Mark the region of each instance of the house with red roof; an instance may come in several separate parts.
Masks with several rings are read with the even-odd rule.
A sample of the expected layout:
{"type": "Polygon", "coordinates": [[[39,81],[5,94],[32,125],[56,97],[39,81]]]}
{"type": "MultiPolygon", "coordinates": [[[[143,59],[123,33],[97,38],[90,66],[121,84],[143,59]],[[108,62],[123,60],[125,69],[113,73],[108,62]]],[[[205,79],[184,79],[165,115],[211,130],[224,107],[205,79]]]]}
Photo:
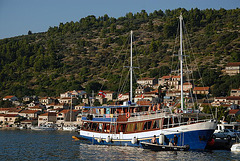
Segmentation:
{"type": "Polygon", "coordinates": [[[23,110],[18,114],[21,116],[28,119],[29,120],[31,120],[37,118],[38,115],[42,113],[41,112],[37,110],[23,110]]]}
{"type": "Polygon", "coordinates": [[[234,117],[238,117],[236,116],[240,115],[240,109],[233,109],[229,110],[229,115],[234,117]]]}
{"type": "MultiPolygon", "coordinates": [[[[160,85],[163,86],[167,86],[173,89],[174,89],[178,90],[179,88],[180,82],[181,80],[181,76],[179,75],[177,76],[164,76],[160,78],[159,77],[158,83],[160,87],[160,85]]],[[[183,77],[183,82],[185,81],[185,77],[183,77]]]]}
{"type": "Polygon", "coordinates": [[[226,74],[231,75],[229,76],[235,75],[240,73],[240,62],[231,62],[227,64],[224,71],[226,74]]]}
{"type": "Polygon", "coordinates": [[[231,89],[230,96],[240,96],[240,89],[231,89]]]}
{"type": "Polygon", "coordinates": [[[69,105],[64,103],[57,103],[53,102],[51,103],[46,105],[46,108],[49,109],[65,109],[69,108],[69,105]]]}
{"type": "Polygon", "coordinates": [[[194,87],[193,92],[193,94],[202,94],[205,95],[203,94],[208,95],[210,92],[210,87],[194,87]]]}
{"type": "Polygon", "coordinates": [[[3,115],[4,119],[3,124],[7,125],[11,125],[10,126],[15,124],[15,122],[19,117],[19,115],[17,114],[5,114],[3,115]]]}
{"type": "Polygon", "coordinates": [[[20,114],[18,113],[24,109],[14,108],[10,108],[7,112],[7,114],[20,114]]]}
{"type": "Polygon", "coordinates": [[[64,93],[60,94],[60,98],[61,98],[72,97],[70,96],[74,97],[83,98],[87,98],[87,94],[86,91],[80,90],[75,90],[71,91],[68,91],[64,93]]]}
{"type": "MultiPolygon", "coordinates": [[[[183,91],[188,91],[192,89],[193,87],[192,83],[188,82],[184,82],[183,85],[183,91]]],[[[177,89],[180,90],[181,88],[181,84],[180,86],[179,84],[177,89]]]]}
{"type": "Polygon", "coordinates": [[[71,103],[74,104],[77,102],[77,98],[75,97],[62,97],[64,98],[60,98],[58,99],[59,103],[68,104],[70,105],[71,103]]]}
{"type": "Polygon", "coordinates": [[[44,105],[50,104],[50,103],[54,102],[54,99],[50,97],[43,97],[39,99],[39,102],[44,105]]]}
{"type": "Polygon", "coordinates": [[[15,96],[11,95],[9,96],[5,96],[3,99],[3,101],[8,101],[6,100],[13,102],[13,101],[17,101],[19,99],[15,96]]]}
{"type": "Polygon", "coordinates": [[[56,122],[56,113],[51,112],[47,112],[47,113],[42,114],[38,116],[38,126],[46,124],[55,124],[56,122]]]}
{"type": "Polygon", "coordinates": [[[65,110],[63,110],[58,113],[57,112],[56,119],[57,119],[56,124],[61,125],[61,124],[65,124],[71,120],[72,123],[76,122],[77,116],[79,112],[78,110],[72,110],[72,111],[64,109],[65,110]],[[70,118],[71,116],[71,119],[70,118]]]}
{"type": "Polygon", "coordinates": [[[39,106],[27,107],[26,109],[30,110],[43,111],[45,110],[45,107],[44,107],[40,105],[41,106],[37,105],[39,106]]]}
{"type": "Polygon", "coordinates": [[[229,96],[226,98],[227,102],[229,102],[231,104],[240,105],[240,96],[229,96]]]}
{"type": "Polygon", "coordinates": [[[7,114],[7,112],[11,109],[9,108],[0,108],[0,114],[7,114]]]}
{"type": "Polygon", "coordinates": [[[153,87],[156,83],[157,85],[157,79],[155,78],[150,78],[146,77],[146,78],[139,79],[137,80],[137,84],[144,86],[146,86],[153,87]]]}

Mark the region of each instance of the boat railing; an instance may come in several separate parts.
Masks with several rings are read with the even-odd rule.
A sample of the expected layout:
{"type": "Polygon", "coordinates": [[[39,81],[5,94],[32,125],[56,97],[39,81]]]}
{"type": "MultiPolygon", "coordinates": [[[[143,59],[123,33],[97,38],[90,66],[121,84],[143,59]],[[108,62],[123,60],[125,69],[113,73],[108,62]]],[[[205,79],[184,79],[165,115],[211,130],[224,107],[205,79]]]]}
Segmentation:
{"type": "MultiPolygon", "coordinates": [[[[113,118],[117,119],[120,116],[124,116],[128,118],[127,122],[132,122],[148,120],[162,118],[171,118],[175,115],[179,118],[179,114],[178,117],[176,114],[171,114],[168,112],[161,110],[159,110],[155,111],[146,111],[131,113],[124,113],[118,114],[120,113],[112,114],[91,114],[94,119],[95,118],[110,119],[112,123],[113,120],[109,118],[113,118]]],[[[196,120],[191,119],[187,121],[182,122],[180,120],[176,123],[165,125],[163,126],[169,127],[174,127],[184,125],[197,123],[204,122],[211,120],[212,119],[208,119],[204,118],[206,119],[194,119],[196,120]]],[[[82,117],[83,116],[88,117],[86,116],[91,115],[88,113],[83,113],[82,117]]]]}
{"type": "Polygon", "coordinates": [[[170,113],[168,112],[166,112],[162,110],[157,110],[159,111],[146,111],[131,113],[122,113],[108,114],[92,113],[85,112],[83,113],[82,114],[83,117],[88,117],[86,116],[91,115],[95,118],[116,118],[120,116],[125,116],[129,115],[129,120],[134,119],[132,118],[137,119],[142,119],[142,117],[146,119],[150,118],[154,118],[156,117],[156,118],[160,116],[163,116],[170,113]]]}

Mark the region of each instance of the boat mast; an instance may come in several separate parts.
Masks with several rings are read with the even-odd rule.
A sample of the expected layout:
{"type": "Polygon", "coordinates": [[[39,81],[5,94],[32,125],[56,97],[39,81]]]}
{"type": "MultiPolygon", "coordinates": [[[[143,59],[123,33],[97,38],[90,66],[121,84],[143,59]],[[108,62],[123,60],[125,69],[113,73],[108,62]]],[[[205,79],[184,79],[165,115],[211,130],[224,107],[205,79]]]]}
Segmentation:
{"type": "Polygon", "coordinates": [[[132,96],[133,98],[132,93],[132,77],[133,73],[132,60],[132,38],[133,32],[131,29],[131,45],[130,56],[131,54],[130,59],[130,103],[132,103],[132,96]]]}
{"type": "Polygon", "coordinates": [[[182,12],[179,18],[180,22],[180,64],[181,78],[181,110],[183,111],[184,106],[182,105],[184,104],[183,99],[183,56],[182,49],[183,51],[182,46],[182,20],[183,22],[182,12]]]}

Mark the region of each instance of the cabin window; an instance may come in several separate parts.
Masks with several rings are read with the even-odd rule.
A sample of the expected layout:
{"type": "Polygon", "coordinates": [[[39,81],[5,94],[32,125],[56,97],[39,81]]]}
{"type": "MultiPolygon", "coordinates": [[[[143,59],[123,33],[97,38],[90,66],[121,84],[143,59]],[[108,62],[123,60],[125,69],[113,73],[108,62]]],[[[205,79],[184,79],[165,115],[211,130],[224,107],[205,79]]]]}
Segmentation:
{"type": "Polygon", "coordinates": [[[118,132],[125,132],[126,126],[126,124],[120,124],[118,127],[118,132]]]}
{"type": "Polygon", "coordinates": [[[92,130],[97,131],[98,124],[97,123],[93,123],[92,126],[92,130]]]}
{"type": "Polygon", "coordinates": [[[179,122],[178,117],[174,117],[174,127],[179,126],[179,122]]]}
{"type": "Polygon", "coordinates": [[[104,132],[110,132],[110,124],[108,123],[104,125],[104,132]]]}
{"type": "Polygon", "coordinates": [[[152,121],[149,121],[144,123],[144,127],[143,130],[146,130],[151,129],[151,125],[152,121]]]}
{"type": "Polygon", "coordinates": [[[163,128],[167,128],[168,126],[168,118],[164,118],[163,127],[163,128]]]}
{"type": "Polygon", "coordinates": [[[160,119],[159,122],[160,129],[164,128],[163,127],[163,119],[160,119]]]}
{"type": "Polygon", "coordinates": [[[142,131],[142,128],[144,123],[142,122],[138,123],[136,125],[136,131],[142,131]]]}
{"type": "Polygon", "coordinates": [[[93,125],[92,121],[90,124],[89,122],[89,127],[87,128],[92,129],[92,123],[93,125]]]}
{"type": "Polygon", "coordinates": [[[155,120],[153,124],[153,129],[158,129],[159,127],[159,120],[155,120]]]}
{"type": "Polygon", "coordinates": [[[115,131],[116,129],[116,124],[112,123],[110,127],[110,131],[113,132],[117,132],[115,131]]]}
{"type": "Polygon", "coordinates": [[[103,123],[99,123],[98,130],[100,132],[104,131],[103,130],[103,123]]]}
{"type": "Polygon", "coordinates": [[[182,118],[182,122],[184,122],[184,124],[188,124],[187,123],[189,120],[189,118],[182,118]]]}
{"type": "Polygon", "coordinates": [[[90,124],[88,122],[84,122],[83,127],[83,129],[87,130],[85,129],[90,129],[90,124]]]}
{"type": "Polygon", "coordinates": [[[135,123],[131,123],[127,124],[127,132],[134,132],[135,128],[135,123]]]}

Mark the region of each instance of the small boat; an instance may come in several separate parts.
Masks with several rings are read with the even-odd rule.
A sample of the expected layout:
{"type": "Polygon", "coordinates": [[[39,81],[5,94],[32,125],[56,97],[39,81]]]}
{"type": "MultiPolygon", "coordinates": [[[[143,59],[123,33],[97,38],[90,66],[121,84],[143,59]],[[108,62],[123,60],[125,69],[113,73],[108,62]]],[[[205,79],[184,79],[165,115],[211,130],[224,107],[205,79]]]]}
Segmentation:
{"type": "Polygon", "coordinates": [[[191,148],[190,147],[189,145],[180,146],[166,145],[155,144],[147,142],[141,142],[142,147],[145,149],[149,149],[155,151],[187,151],[191,148]]]}
{"type": "Polygon", "coordinates": [[[231,148],[231,151],[234,152],[240,152],[240,136],[239,138],[237,134],[236,141],[237,142],[233,144],[231,148]]]}
{"type": "Polygon", "coordinates": [[[52,131],[57,129],[53,126],[55,125],[49,124],[45,124],[47,125],[43,125],[32,127],[31,126],[31,130],[45,131],[52,131]]]}
{"type": "Polygon", "coordinates": [[[63,131],[77,131],[77,127],[75,126],[63,126],[63,131]]]}
{"type": "Polygon", "coordinates": [[[231,150],[233,152],[240,152],[240,143],[236,143],[232,145],[231,150]]]}

